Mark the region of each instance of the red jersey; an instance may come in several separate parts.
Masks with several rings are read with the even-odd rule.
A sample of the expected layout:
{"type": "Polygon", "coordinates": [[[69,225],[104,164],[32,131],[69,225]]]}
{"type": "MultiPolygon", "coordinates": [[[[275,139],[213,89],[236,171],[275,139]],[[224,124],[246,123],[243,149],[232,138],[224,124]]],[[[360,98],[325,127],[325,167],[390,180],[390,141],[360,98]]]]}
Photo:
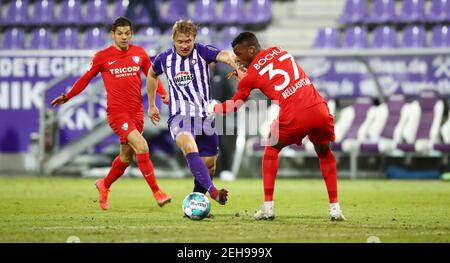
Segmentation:
{"type": "Polygon", "coordinates": [[[289,113],[294,114],[294,112],[308,108],[317,104],[325,102],[305,73],[298,64],[292,55],[280,47],[272,47],[259,52],[250,64],[245,75],[238,84],[236,93],[231,100],[215,106],[214,112],[229,112],[236,111],[239,106],[235,103],[240,100],[246,101],[251,92],[255,88],[260,89],[263,94],[273,101],[278,101],[280,108],[280,115],[284,113],[289,113]],[[229,107],[229,105],[235,105],[237,107],[229,107]]]}
{"type": "MultiPolygon", "coordinates": [[[[86,88],[91,79],[101,72],[107,96],[107,113],[122,111],[133,113],[143,112],[142,96],[141,91],[142,84],[141,77],[141,69],[146,76],[151,65],[150,58],[142,47],[133,45],[129,45],[128,49],[124,51],[118,49],[112,45],[95,54],[92,60],[90,69],[76,81],[74,85],[67,95],[67,99],[74,97],[86,88]]],[[[160,96],[167,95],[160,81],[157,89],[160,96]]]]}

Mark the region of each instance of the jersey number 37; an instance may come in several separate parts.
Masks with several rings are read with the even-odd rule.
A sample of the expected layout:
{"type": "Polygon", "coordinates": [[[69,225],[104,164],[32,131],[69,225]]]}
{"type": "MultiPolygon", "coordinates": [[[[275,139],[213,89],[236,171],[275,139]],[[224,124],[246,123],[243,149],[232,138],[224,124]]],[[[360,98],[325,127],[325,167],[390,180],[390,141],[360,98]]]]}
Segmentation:
{"type": "MultiPolygon", "coordinates": [[[[271,63],[266,66],[259,71],[259,75],[263,76],[264,74],[268,72],[269,74],[269,80],[273,79],[273,77],[277,75],[281,75],[285,78],[284,79],[283,83],[280,85],[275,85],[274,87],[276,91],[281,91],[286,88],[291,81],[289,74],[285,70],[281,69],[274,69],[274,66],[272,61],[271,63]]],[[[292,66],[294,73],[294,80],[298,80],[300,77],[298,68],[295,62],[295,59],[288,53],[281,56],[277,60],[281,62],[287,59],[291,59],[292,66]]]]}

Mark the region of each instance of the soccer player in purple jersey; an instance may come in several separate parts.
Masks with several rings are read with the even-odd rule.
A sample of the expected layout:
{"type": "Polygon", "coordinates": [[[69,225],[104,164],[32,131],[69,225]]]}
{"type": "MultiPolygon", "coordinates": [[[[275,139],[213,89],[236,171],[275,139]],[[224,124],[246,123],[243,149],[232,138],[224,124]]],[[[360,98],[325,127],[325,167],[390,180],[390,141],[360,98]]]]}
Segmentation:
{"type": "Polygon", "coordinates": [[[222,205],[226,204],[228,192],[225,188],[218,191],[212,182],[212,178],[215,172],[218,153],[218,139],[213,118],[208,118],[206,107],[212,99],[210,92],[209,64],[219,62],[229,64],[234,70],[238,69],[233,52],[219,50],[213,46],[196,43],[197,27],[191,20],[179,20],[174,25],[172,31],[172,38],[174,46],[159,54],[155,59],[148,73],[147,84],[147,89],[149,96],[149,116],[155,125],[160,119],[159,112],[155,104],[155,97],[157,86],[157,77],[163,73],[167,76],[169,87],[169,127],[172,137],[185,156],[189,167],[194,177],[194,192],[209,193],[212,198],[222,205]]]}

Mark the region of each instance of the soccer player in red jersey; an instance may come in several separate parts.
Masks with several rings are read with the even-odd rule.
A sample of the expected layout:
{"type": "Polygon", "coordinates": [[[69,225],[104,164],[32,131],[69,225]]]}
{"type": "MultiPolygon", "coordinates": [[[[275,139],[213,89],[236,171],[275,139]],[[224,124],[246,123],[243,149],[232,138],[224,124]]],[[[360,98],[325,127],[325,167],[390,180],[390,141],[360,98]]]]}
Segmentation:
{"type": "MultiPolygon", "coordinates": [[[[103,79],[107,95],[107,119],[110,126],[120,138],[120,153],[113,161],[111,169],[106,177],[95,182],[100,195],[99,199],[100,207],[105,210],[109,208],[108,197],[110,185],[121,176],[132,161],[135,153],[137,164],[145,179],[149,185],[159,206],[163,206],[172,199],[160,189],[155,178],[153,165],[150,159],[148,144],[142,135],[144,122],[144,115],[141,91],[141,70],[146,74],[151,66],[150,58],[142,47],[130,44],[133,33],[131,21],[125,17],[119,17],[113,23],[111,33],[114,43],[95,54],[89,70],[77,80],[71,90],[66,94],[60,95],[51,102],[52,106],[64,103],[84,90],[92,78],[100,72],[103,79]]],[[[158,93],[167,105],[168,95],[159,81],[158,93]]]]}
{"type": "Polygon", "coordinates": [[[232,99],[220,104],[216,102],[208,105],[209,114],[234,112],[246,101],[252,89],[257,88],[270,99],[280,105],[279,115],[271,125],[270,134],[265,147],[262,163],[263,180],[265,201],[262,207],[255,215],[255,219],[275,219],[273,196],[275,180],[278,168],[278,155],[283,148],[291,144],[301,144],[303,137],[308,136],[313,145],[320,161],[320,166],[329,196],[329,215],[331,220],[341,221],[345,219],[339,206],[337,195],[337,180],[336,161],[329,144],[335,139],[334,128],[334,120],[325,101],[316,90],[313,84],[297,63],[292,55],[280,47],[272,47],[262,50],[256,36],[249,32],[242,32],[231,43],[238,62],[247,72],[235,71],[234,75],[239,81],[237,90],[232,99]]]}

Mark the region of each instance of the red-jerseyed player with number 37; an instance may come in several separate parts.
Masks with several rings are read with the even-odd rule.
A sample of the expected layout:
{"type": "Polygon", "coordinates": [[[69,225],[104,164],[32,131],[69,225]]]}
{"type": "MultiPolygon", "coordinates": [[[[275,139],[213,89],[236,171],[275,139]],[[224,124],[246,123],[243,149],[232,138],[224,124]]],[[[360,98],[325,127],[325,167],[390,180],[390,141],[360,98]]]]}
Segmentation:
{"type": "Polygon", "coordinates": [[[273,47],[262,50],[256,36],[249,32],[242,32],[232,42],[233,50],[242,69],[246,69],[246,72],[240,71],[234,71],[230,76],[234,75],[239,81],[236,93],[232,99],[220,104],[213,102],[208,105],[208,112],[212,115],[219,113],[234,112],[246,101],[252,89],[257,88],[271,100],[278,103],[280,107],[279,117],[271,124],[270,133],[263,156],[262,167],[265,201],[262,207],[255,215],[255,219],[274,219],[275,216],[273,198],[275,179],[278,168],[278,155],[283,148],[291,144],[301,144],[303,138],[307,135],[313,144],[320,161],[320,167],[327,188],[329,199],[329,216],[331,220],[341,221],[345,220],[339,205],[337,197],[337,180],[336,161],[329,145],[335,138],[333,117],[330,113],[326,103],[317,91],[312,83],[291,55],[280,47],[273,47]]]}
{"type": "MultiPolygon", "coordinates": [[[[141,91],[141,69],[146,75],[151,65],[150,58],[142,47],[129,44],[133,33],[131,20],[124,17],[119,17],[114,21],[111,31],[111,36],[114,41],[113,44],[98,52],[93,57],[90,69],[76,81],[71,90],[66,94],[60,95],[51,102],[52,106],[64,103],[84,90],[92,78],[101,72],[107,95],[107,119],[110,126],[120,138],[120,154],[114,160],[107,176],[103,179],[98,179],[95,184],[99,192],[99,202],[102,209],[107,210],[109,206],[108,199],[109,189],[112,183],[118,179],[133,160],[133,155],[136,154],[136,161],[139,168],[150,187],[159,206],[164,206],[172,198],[159,189],[154,173],[153,165],[150,159],[148,144],[142,135],[144,122],[144,115],[141,91]]],[[[159,81],[158,93],[166,104],[168,103],[168,95],[159,81]]]]}

